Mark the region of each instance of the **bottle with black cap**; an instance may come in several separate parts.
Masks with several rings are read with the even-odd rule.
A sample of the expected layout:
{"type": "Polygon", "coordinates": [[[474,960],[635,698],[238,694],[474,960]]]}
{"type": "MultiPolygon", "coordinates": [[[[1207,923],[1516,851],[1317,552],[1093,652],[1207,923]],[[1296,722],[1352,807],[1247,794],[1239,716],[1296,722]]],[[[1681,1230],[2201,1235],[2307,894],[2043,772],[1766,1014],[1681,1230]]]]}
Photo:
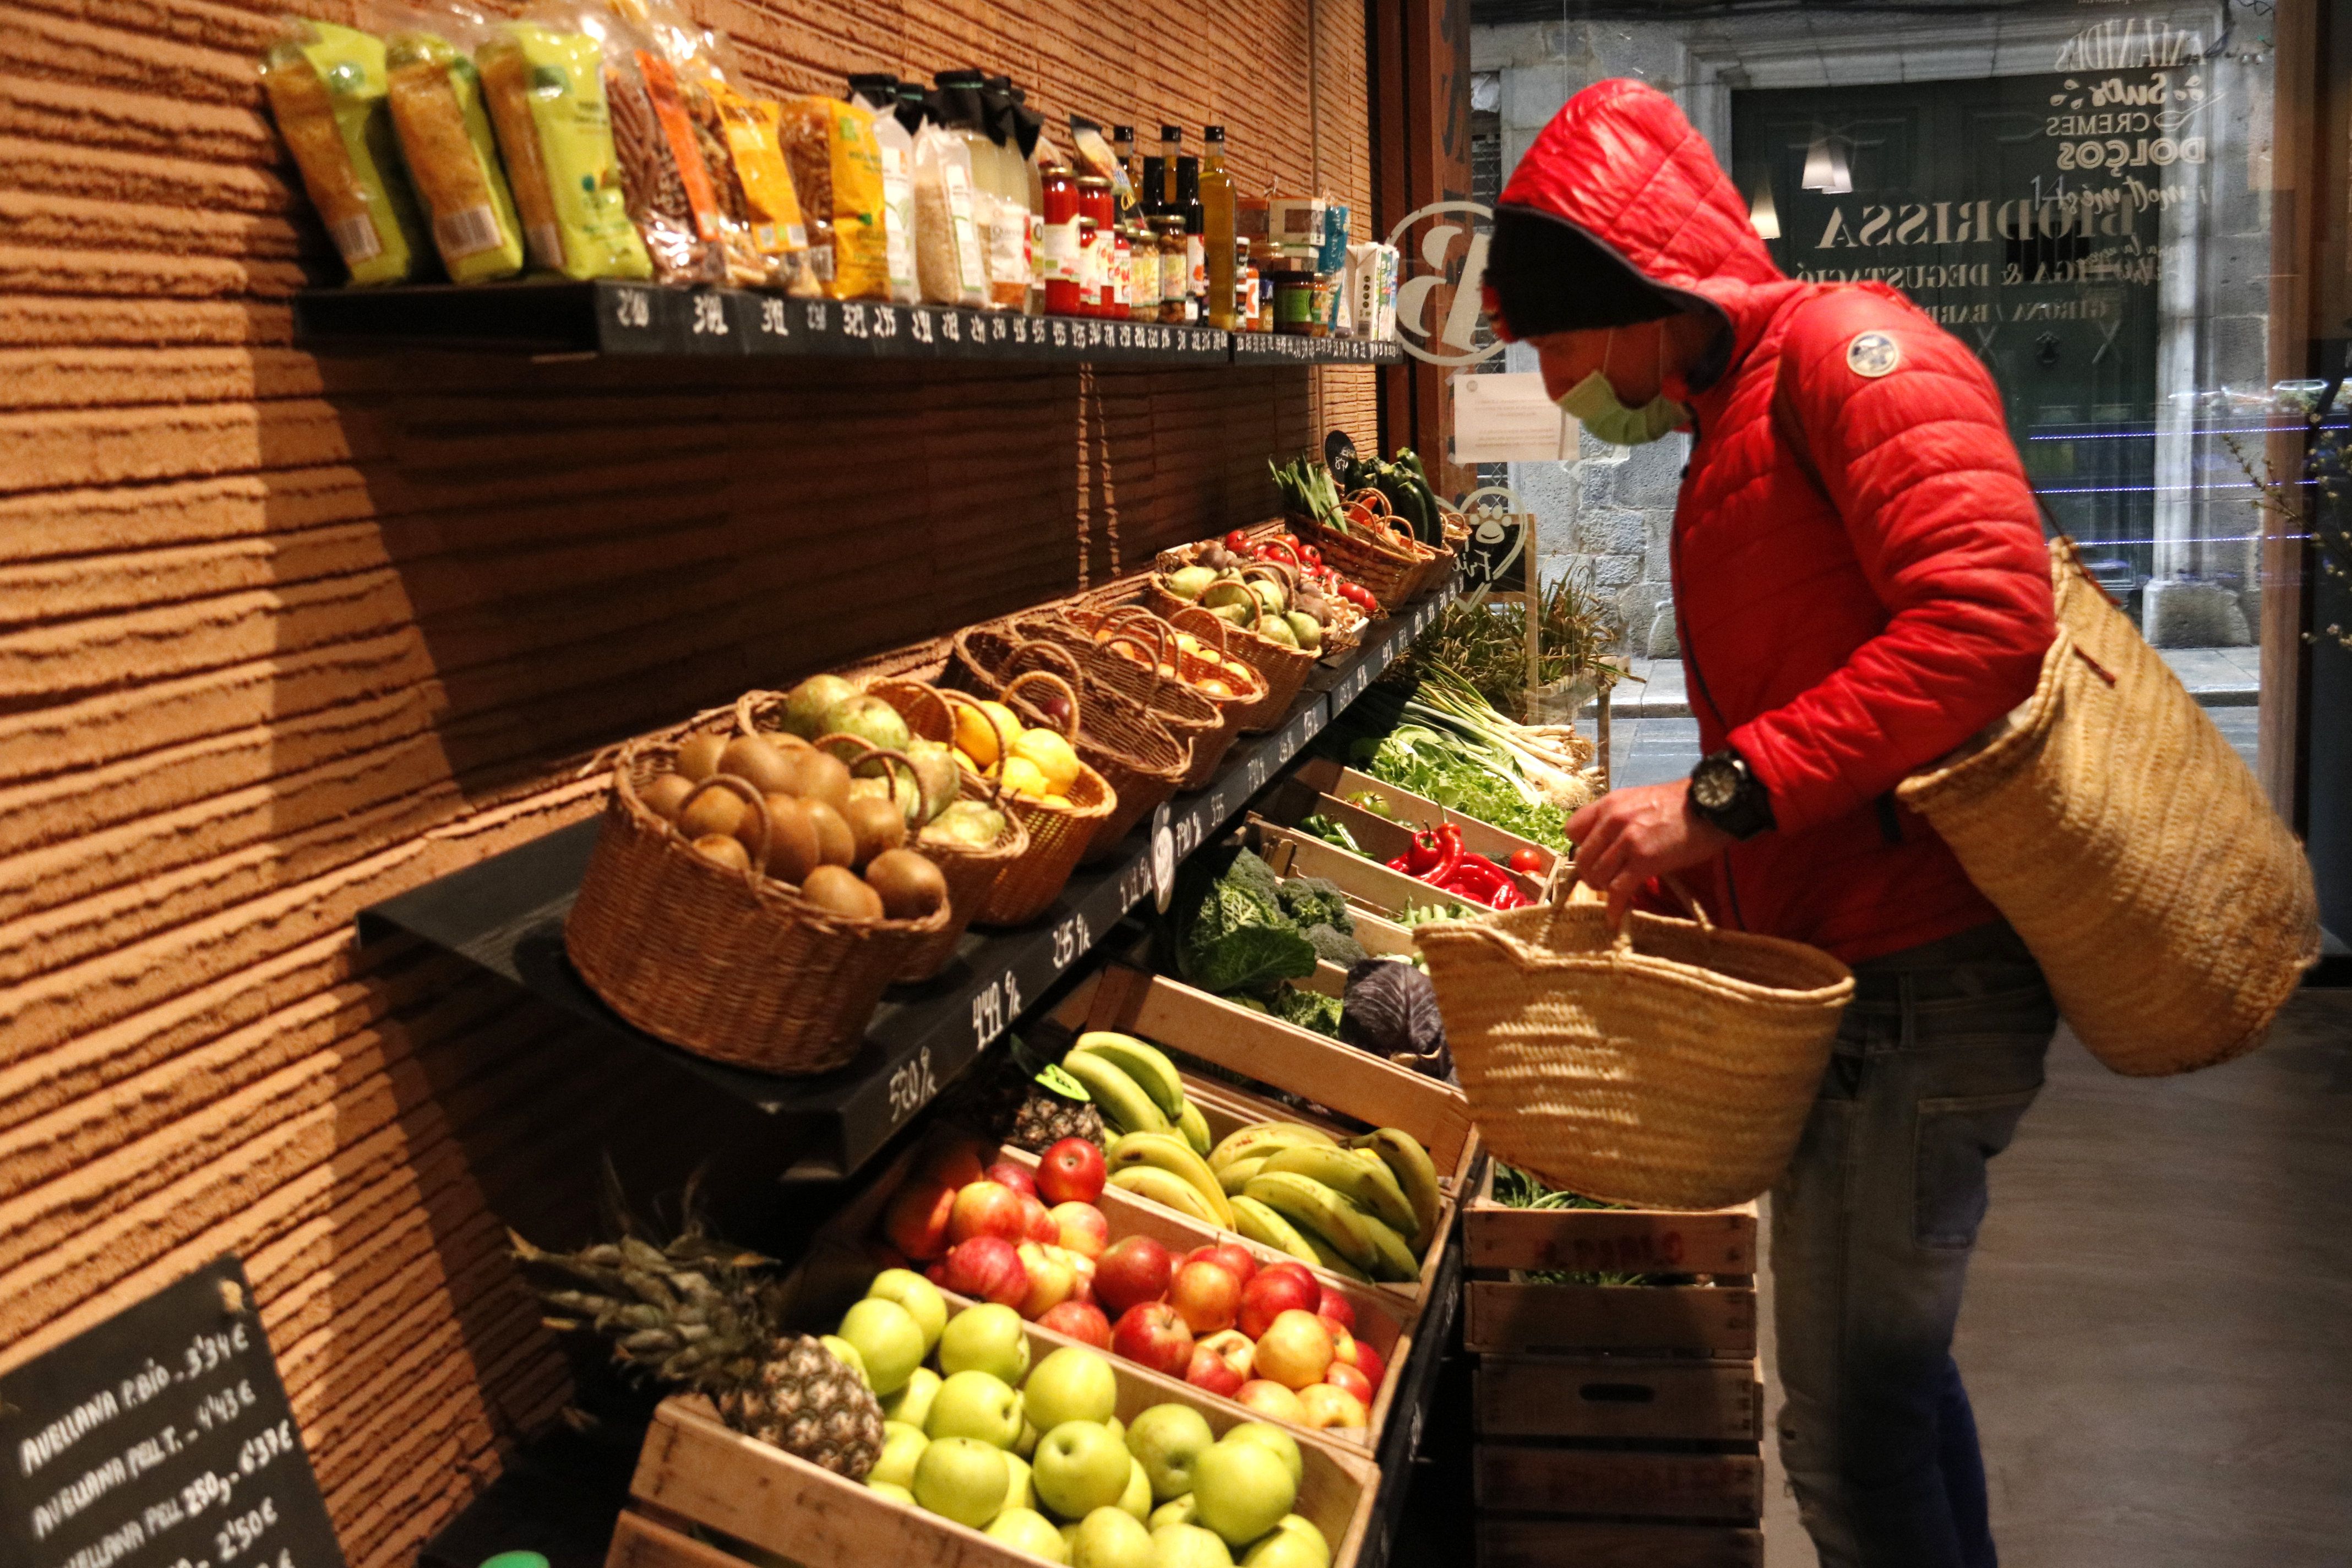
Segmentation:
{"type": "Polygon", "coordinates": [[[1113,125],[1111,129],[1111,148],[1128,184],[1118,194],[1120,205],[1125,211],[1148,211],[1152,205],[1142,184],[1142,166],[1136,149],[1135,130],[1132,125],[1113,125]]]}
{"type": "Polygon", "coordinates": [[[1186,240],[1186,321],[1198,324],[1204,319],[1207,304],[1208,282],[1204,208],[1202,201],[1200,160],[1190,155],[1178,157],[1171,211],[1182,217],[1186,240]]]}
{"type": "Polygon", "coordinates": [[[1160,129],[1160,151],[1164,184],[1150,193],[1150,199],[1155,200],[1163,211],[1175,211],[1180,198],[1176,185],[1176,171],[1181,153],[1181,129],[1176,125],[1163,125],[1160,129]]]}
{"type": "Polygon", "coordinates": [[[1213,326],[1237,331],[1235,274],[1235,205],[1234,182],[1224,167],[1225,135],[1223,125],[1209,125],[1202,130],[1203,161],[1198,178],[1200,203],[1203,216],[1202,243],[1206,257],[1206,300],[1208,318],[1213,326]]]}

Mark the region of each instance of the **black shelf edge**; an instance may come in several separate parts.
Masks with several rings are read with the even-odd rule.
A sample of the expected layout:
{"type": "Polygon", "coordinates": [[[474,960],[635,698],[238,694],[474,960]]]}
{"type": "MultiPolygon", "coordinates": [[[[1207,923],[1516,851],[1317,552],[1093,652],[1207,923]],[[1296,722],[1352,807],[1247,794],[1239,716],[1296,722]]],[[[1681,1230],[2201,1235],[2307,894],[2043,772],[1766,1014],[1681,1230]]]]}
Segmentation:
{"type": "MultiPolygon", "coordinates": [[[[1412,1342],[1391,1405],[1392,1418],[1375,1450],[1381,1479],[1372,1514],[1357,1563],[1357,1568],[1386,1568],[1405,1510],[1415,1458],[1422,1446],[1424,1426],[1461,1303],[1465,1264],[1458,1212],[1432,1283],[1424,1311],[1414,1326],[1412,1342]]],[[[1471,1187],[1475,1188],[1480,1170],[1471,1172],[1471,1187]]]]}
{"type": "MultiPolygon", "coordinates": [[[[401,932],[466,959],[669,1068],[693,1073],[723,1093],[813,1133],[817,1147],[792,1173],[796,1179],[840,1180],[852,1174],[1096,946],[1131,909],[1153,897],[1152,822],[1140,824],[1115,855],[1075,876],[1046,916],[1016,931],[968,932],[946,971],[925,984],[893,987],[876,1012],[857,1056],[840,1070],[812,1077],[782,1077],[727,1067],[671,1046],[626,1024],[583,984],[562,953],[562,927],[599,831],[592,817],[362,910],[356,920],[362,944],[401,932]]],[[[1411,643],[1451,595],[1424,598],[1376,624],[1365,646],[1324,666],[1327,689],[1305,693],[1277,731],[1239,742],[1208,787],[1171,801],[1164,818],[1179,859],[1213,838],[1411,643]]]]}
{"type": "Polygon", "coordinates": [[[301,347],[333,351],[446,350],[581,356],[734,358],[800,357],[1174,364],[1200,366],[1400,363],[1402,353],[1394,342],[1230,332],[1211,327],[987,312],[955,308],[801,300],[740,289],[681,288],[600,279],[590,282],[523,282],[302,290],[294,300],[295,337],[301,347]]]}

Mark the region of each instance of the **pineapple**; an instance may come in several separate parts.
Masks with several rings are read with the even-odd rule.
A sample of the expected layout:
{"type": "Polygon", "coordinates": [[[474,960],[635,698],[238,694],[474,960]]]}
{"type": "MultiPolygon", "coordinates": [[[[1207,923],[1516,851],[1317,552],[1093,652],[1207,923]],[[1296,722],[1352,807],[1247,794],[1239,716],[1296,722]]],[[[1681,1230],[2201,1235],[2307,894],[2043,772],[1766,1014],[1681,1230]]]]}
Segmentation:
{"type": "Polygon", "coordinates": [[[1041,1152],[1065,1138],[1081,1138],[1102,1145],[1106,1141],[1100,1111],[1092,1104],[1069,1101],[1032,1084],[1013,1114],[1006,1134],[1010,1141],[1033,1152],[1041,1152]]]}
{"type": "Polygon", "coordinates": [[[612,1341],[616,1359],[665,1384],[709,1395],[730,1427],[853,1480],[863,1479],[879,1456],[884,1433],[881,1408],[858,1373],[827,1352],[814,1338],[778,1331],[772,1290],[751,1272],[770,1260],[723,1247],[692,1228],[660,1249],[634,1236],[568,1255],[544,1251],[509,1232],[515,1254],[533,1274],[554,1282],[539,1288],[542,1299],[558,1315],[546,1320],[556,1330],[592,1330],[612,1341]]]}

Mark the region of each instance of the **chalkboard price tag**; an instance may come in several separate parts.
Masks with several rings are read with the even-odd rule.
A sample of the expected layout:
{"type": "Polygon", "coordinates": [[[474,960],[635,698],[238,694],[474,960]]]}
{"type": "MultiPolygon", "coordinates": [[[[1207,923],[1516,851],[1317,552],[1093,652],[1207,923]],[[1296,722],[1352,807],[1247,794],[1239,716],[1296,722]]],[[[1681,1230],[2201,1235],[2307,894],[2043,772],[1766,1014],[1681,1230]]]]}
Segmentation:
{"type": "Polygon", "coordinates": [[[0,1378],[0,1560],[13,1568],[346,1568],[239,1261],[226,1256],[0,1378]]]}

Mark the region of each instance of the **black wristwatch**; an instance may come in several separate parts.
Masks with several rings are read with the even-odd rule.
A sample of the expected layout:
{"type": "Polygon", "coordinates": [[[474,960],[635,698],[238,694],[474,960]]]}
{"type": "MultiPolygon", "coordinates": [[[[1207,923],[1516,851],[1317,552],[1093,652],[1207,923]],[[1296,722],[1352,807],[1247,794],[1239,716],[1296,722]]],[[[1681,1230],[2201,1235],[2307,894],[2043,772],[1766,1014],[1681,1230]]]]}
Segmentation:
{"type": "Polygon", "coordinates": [[[1776,826],[1766,789],[1737,751],[1727,748],[1702,758],[1690,775],[1688,796],[1693,810],[1706,821],[1740,840],[1747,840],[1776,826]]]}

